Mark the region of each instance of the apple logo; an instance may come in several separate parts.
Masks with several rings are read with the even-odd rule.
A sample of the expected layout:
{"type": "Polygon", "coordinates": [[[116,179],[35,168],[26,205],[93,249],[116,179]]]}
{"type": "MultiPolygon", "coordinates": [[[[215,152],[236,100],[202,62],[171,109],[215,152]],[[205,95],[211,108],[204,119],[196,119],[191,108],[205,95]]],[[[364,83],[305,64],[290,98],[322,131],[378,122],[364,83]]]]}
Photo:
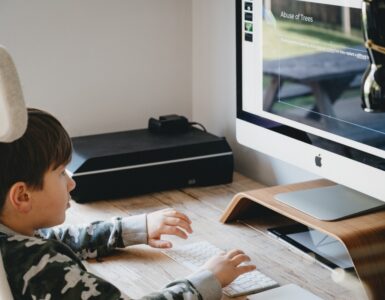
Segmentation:
{"type": "Polygon", "coordinates": [[[320,153],[318,156],[315,156],[315,162],[316,166],[321,167],[322,167],[322,158],[320,153]]]}

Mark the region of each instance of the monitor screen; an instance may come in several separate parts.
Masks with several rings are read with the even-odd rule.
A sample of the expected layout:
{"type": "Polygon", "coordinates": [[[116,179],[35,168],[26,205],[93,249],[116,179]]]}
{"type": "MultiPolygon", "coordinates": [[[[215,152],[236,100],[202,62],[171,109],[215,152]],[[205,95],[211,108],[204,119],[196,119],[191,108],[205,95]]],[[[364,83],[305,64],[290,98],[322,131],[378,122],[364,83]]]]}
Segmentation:
{"type": "Polygon", "coordinates": [[[237,138],[240,143],[298,166],[324,177],[379,199],[385,202],[385,189],[382,188],[385,178],[385,113],[367,113],[361,107],[361,79],[369,63],[369,58],[364,45],[361,16],[361,0],[275,0],[253,1],[237,0],[237,138]]]}

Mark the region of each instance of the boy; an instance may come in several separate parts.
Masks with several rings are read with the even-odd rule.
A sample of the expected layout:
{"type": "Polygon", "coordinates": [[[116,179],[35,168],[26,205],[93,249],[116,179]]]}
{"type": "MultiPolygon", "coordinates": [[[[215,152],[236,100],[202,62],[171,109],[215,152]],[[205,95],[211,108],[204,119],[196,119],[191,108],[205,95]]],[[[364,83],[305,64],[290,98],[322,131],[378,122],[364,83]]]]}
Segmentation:
{"type": "MultiPolygon", "coordinates": [[[[67,174],[65,168],[71,157],[72,146],[70,138],[60,123],[52,116],[40,110],[28,109],[28,126],[25,134],[19,139],[11,143],[0,143],[0,250],[9,285],[15,299],[129,299],[112,284],[88,272],[80,260],[106,255],[116,248],[122,248],[135,244],[146,243],[155,248],[167,248],[172,246],[169,242],[161,240],[162,234],[171,234],[184,238],[192,232],[191,222],[187,216],[173,209],[159,211],[145,215],[114,219],[110,222],[96,222],[84,227],[48,228],[62,223],[65,219],[65,211],[69,207],[70,191],[74,189],[75,183],[67,174]]],[[[220,299],[221,289],[243,273],[253,270],[255,266],[238,266],[249,259],[241,250],[233,250],[217,256],[208,261],[199,272],[191,275],[184,280],[172,282],[163,290],[145,297],[153,299],[220,299]]]]}

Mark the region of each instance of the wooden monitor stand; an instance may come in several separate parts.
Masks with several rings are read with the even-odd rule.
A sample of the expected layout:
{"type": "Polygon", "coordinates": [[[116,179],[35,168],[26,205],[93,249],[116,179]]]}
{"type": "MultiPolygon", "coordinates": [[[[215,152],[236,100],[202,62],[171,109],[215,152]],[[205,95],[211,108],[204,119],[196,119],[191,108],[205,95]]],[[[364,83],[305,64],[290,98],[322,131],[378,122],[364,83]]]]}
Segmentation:
{"type": "Polygon", "coordinates": [[[225,210],[220,220],[223,223],[242,218],[256,203],[265,207],[295,221],[325,233],[341,241],[347,249],[352,259],[358,277],[364,285],[365,291],[369,299],[384,299],[385,295],[385,211],[379,211],[338,221],[322,221],[314,218],[280,202],[274,199],[274,195],[279,193],[332,185],[335,183],[325,180],[317,180],[304,183],[270,187],[239,193],[235,196],[225,210]]]}

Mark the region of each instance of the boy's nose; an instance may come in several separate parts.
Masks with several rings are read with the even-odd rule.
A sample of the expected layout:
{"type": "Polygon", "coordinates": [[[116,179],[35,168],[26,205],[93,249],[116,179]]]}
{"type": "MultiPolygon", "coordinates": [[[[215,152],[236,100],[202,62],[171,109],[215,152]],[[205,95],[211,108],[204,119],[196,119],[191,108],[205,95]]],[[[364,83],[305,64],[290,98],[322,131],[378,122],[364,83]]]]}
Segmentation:
{"type": "Polygon", "coordinates": [[[68,185],[68,190],[69,192],[75,189],[76,185],[76,184],[75,180],[71,179],[73,178],[68,176],[68,182],[67,187],[68,185]]]}

